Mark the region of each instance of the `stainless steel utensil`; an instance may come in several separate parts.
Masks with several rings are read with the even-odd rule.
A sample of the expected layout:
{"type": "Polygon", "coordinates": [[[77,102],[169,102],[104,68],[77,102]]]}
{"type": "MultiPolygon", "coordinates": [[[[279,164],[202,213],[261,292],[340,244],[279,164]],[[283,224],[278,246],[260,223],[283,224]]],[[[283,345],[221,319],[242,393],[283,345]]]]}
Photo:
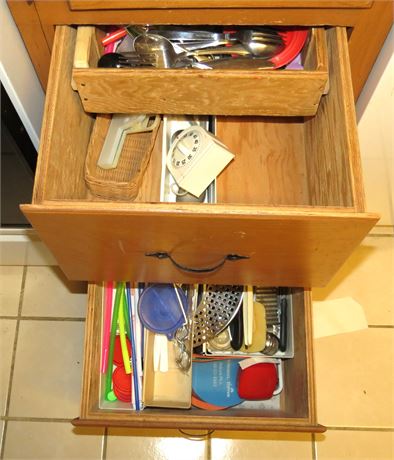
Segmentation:
{"type": "Polygon", "coordinates": [[[133,43],[135,51],[140,54],[148,53],[152,53],[156,55],[156,66],[160,68],[173,68],[178,60],[187,56],[186,52],[182,49],[177,49],[181,52],[177,53],[175,46],[167,39],[161,35],[151,34],[142,34],[135,37],[133,43]]]}
{"type": "Polygon", "coordinates": [[[198,64],[200,67],[204,66],[204,68],[208,69],[249,70],[267,70],[274,69],[273,65],[270,61],[265,58],[260,58],[242,57],[232,58],[231,57],[227,58],[210,60],[200,60],[198,64]]]}
{"type": "Polygon", "coordinates": [[[102,55],[98,62],[98,68],[124,68],[128,67],[149,66],[154,66],[157,59],[155,55],[151,53],[140,54],[136,53],[109,53],[102,55]]]}
{"type": "Polygon", "coordinates": [[[263,350],[262,351],[263,354],[270,356],[274,355],[278,352],[279,348],[279,341],[277,337],[273,334],[271,333],[267,333],[265,346],[263,350]]]}
{"type": "Polygon", "coordinates": [[[193,348],[210,340],[226,328],[237,313],[242,303],[243,293],[243,286],[219,285],[206,285],[202,299],[195,312],[193,320],[194,321],[193,338],[193,348]]]}
{"type": "Polygon", "coordinates": [[[187,54],[189,56],[216,55],[233,55],[248,56],[263,57],[267,59],[275,55],[281,49],[280,45],[258,41],[251,41],[229,47],[225,46],[215,47],[192,51],[187,54]]]}

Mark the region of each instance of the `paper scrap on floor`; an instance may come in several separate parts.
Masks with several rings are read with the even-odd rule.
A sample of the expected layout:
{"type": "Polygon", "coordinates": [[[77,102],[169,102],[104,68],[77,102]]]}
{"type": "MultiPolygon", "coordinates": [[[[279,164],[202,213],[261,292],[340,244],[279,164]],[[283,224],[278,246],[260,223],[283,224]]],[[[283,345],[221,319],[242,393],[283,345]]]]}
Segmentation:
{"type": "Polygon", "coordinates": [[[313,302],[313,326],[315,339],[339,334],[352,332],[367,329],[368,325],[363,307],[351,297],[345,297],[331,300],[319,301],[313,302]]]}

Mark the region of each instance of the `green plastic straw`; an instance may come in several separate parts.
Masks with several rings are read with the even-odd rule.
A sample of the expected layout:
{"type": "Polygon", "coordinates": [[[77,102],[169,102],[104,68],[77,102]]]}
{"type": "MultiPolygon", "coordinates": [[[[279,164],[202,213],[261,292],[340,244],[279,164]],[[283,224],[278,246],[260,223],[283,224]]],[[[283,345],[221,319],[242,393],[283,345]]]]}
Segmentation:
{"type": "Polygon", "coordinates": [[[128,337],[131,342],[131,329],[130,316],[130,312],[128,306],[127,297],[126,299],[126,294],[125,292],[123,296],[122,294],[122,305],[124,314],[126,330],[127,337],[128,337]]]}
{"type": "Polygon", "coordinates": [[[115,299],[111,325],[110,342],[108,357],[108,366],[106,375],[105,390],[105,396],[108,401],[113,400],[111,395],[112,391],[112,384],[113,362],[115,341],[118,322],[119,311],[120,305],[122,298],[122,292],[125,288],[125,283],[117,283],[115,299]]]}

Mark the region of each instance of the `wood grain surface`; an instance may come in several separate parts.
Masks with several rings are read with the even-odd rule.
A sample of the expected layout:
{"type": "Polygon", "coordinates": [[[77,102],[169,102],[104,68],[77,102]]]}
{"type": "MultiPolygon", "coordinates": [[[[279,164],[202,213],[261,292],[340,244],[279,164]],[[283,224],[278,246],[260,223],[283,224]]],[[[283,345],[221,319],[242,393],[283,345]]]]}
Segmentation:
{"type": "Polygon", "coordinates": [[[44,198],[49,199],[64,199],[68,197],[83,199],[87,198],[87,190],[84,178],[84,167],[87,148],[94,119],[83,111],[78,93],[71,90],[71,72],[75,45],[76,29],[64,26],[57,29],[57,35],[54,45],[54,50],[45,105],[33,197],[33,201],[40,201],[44,198]]]}
{"type": "MultiPolygon", "coordinates": [[[[257,0],[231,0],[227,1],[219,0],[189,0],[187,4],[188,8],[214,7],[221,8],[234,8],[238,7],[253,8],[259,7],[262,8],[368,8],[373,4],[372,0],[264,0],[264,2],[257,0]]],[[[182,8],[185,4],[184,0],[146,0],[143,2],[140,0],[68,0],[69,5],[71,10],[111,10],[122,9],[145,8],[182,8]]]]}
{"type": "Polygon", "coordinates": [[[299,71],[295,70],[273,71],[260,70],[255,71],[175,69],[74,69],[73,74],[85,111],[96,113],[155,113],[170,114],[273,115],[277,116],[310,115],[315,114],[327,81],[327,71],[299,71]]]}
{"type": "Polygon", "coordinates": [[[283,211],[278,208],[267,209],[258,207],[208,205],[132,204],[122,206],[116,203],[75,203],[65,202],[22,206],[22,210],[55,257],[68,278],[95,281],[100,280],[127,279],[156,282],[210,282],[218,284],[238,284],[296,286],[322,286],[327,283],[378,220],[376,215],[339,212],[314,212],[301,208],[296,211],[283,211]],[[168,260],[159,260],[145,255],[157,251],[170,253],[178,263],[194,268],[213,266],[230,253],[249,257],[249,259],[225,263],[222,268],[211,274],[200,275],[181,271],[168,260]]]}
{"type": "Polygon", "coordinates": [[[221,203],[274,205],[290,205],[301,206],[309,204],[308,185],[306,171],[304,137],[304,122],[302,118],[240,117],[217,117],[216,122],[216,135],[236,156],[230,164],[218,177],[216,183],[217,202],[221,203]]]}

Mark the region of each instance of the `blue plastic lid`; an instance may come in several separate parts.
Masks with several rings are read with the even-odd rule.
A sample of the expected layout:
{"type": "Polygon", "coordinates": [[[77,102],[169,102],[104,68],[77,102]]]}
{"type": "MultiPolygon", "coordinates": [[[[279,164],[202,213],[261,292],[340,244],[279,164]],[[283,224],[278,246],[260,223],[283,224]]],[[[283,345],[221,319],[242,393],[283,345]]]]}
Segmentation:
{"type": "MultiPolygon", "coordinates": [[[[170,284],[156,284],[150,286],[144,290],[140,296],[138,304],[138,312],[140,320],[145,327],[155,333],[164,334],[170,339],[172,339],[176,330],[184,324],[185,320],[175,289],[174,285],[170,284]]],[[[187,297],[181,288],[177,287],[177,290],[182,303],[184,312],[187,316],[188,306],[187,297]]]]}

